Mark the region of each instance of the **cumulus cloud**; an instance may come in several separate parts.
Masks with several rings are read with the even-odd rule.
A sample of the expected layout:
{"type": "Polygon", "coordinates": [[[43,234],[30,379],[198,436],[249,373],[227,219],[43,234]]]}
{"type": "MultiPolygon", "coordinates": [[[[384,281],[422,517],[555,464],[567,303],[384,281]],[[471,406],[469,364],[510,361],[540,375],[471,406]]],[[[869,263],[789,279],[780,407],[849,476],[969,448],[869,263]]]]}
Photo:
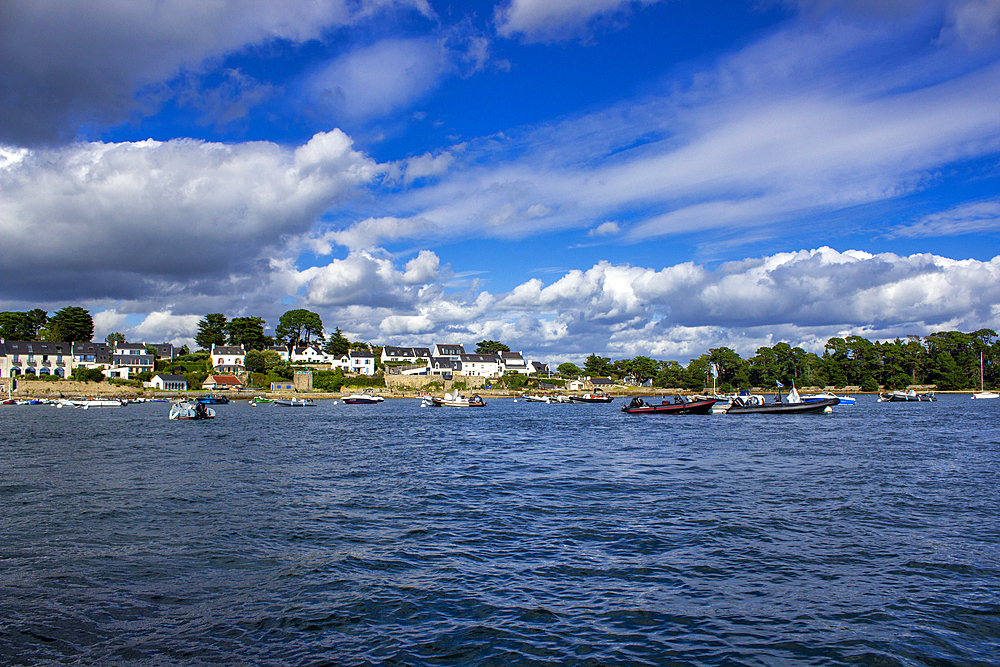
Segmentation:
{"type": "Polygon", "coordinates": [[[389,344],[426,345],[446,339],[471,343],[484,338],[502,341],[537,358],[579,360],[591,353],[620,358],[642,355],[685,361],[714,347],[729,346],[747,357],[759,347],[783,341],[818,352],[829,337],[857,334],[878,340],[947,329],[972,330],[1000,325],[1000,256],[989,261],[959,260],[924,253],[906,256],[820,248],[733,261],[713,269],[691,262],[656,268],[599,262],[587,270],[571,270],[549,283],[533,278],[504,293],[491,293],[472,284],[457,291],[445,289],[445,275],[427,271],[414,283],[416,268],[439,263],[434,253],[422,252],[401,270],[388,258],[360,252],[312,272],[304,301],[353,331],[363,332],[367,339],[389,344]]]}
{"type": "Polygon", "coordinates": [[[636,6],[653,4],[662,0],[510,0],[509,4],[497,5],[494,15],[497,33],[508,38],[519,34],[527,41],[553,41],[584,36],[586,27],[596,19],[620,14],[636,6]]]}
{"type": "Polygon", "coordinates": [[[0,130],[0,141],[28,145],[73,133],[79,121],[116,123],[144,110],[135,94],[143,89],[161,95],[154,89],[185,71],[200,72],[208,62],[246,47],[281,40],[300,43],[320,36],[327,28],[358,24],[388,9],[401,8],[434,15],[426,0],[318,0],[284,2],[279,5],[267,0],[204,2],[197,0],[138,0],[124,3],[112,0],[76,3],[17,0],[4,3],[0,32],[0,130]]]}
{"type": "Polygon", "coordinates": [[[307,232],[321,212],[376,176],[378,165],[353,149],[351,140],[339,130],[316,134],[308,143],[291,150],[265,141],[230,145],[187,140],[76,144],[65,148],[20,152],[0,168],[0,272],[7,276],[1,289],[8,299],[27,292],[39,299],[56,292],[64,298],[134,298],[138,295],[165,291],[170,284],[227,279],[232,274],[267,273],[267,251],[273,253],[286,237],[307,232]],[[38,270],[29,275],[17,268],[27,264],[38,270]]]}

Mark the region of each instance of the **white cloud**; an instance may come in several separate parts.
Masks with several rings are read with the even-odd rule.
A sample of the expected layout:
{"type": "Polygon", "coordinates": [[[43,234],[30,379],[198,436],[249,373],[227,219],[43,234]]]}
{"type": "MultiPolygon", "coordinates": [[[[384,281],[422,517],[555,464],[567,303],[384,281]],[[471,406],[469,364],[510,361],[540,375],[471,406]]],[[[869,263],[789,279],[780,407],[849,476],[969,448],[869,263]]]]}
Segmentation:
{"type": "Polygon", "coordinates": [[[265,257],[292,235],[307,233],[320,213],[377,175],[376,163],[352,149],[350,139],[338,130],[319,134],[294,151],[266,142],[227,145],[189,140],[78,144],[59,149],[32,151],[0,168],[0,269],[6,276],[7,295],[27,290],[41,299],[49,289],[68,298],[127,298],[164,288],[163,281],[183,283],[267,270],[265,257]],[[16,268],[26,264],[39,270],[29,276],[16,268]]]}
{"type": "Polygon", "coordinates": [[[203,316],[195,315],[175,315],[169,310],[151,312],[137,325],[130,330],[130,335],[143,342],[152,343],[167,342],[180,345],[187,344],[193,347],[194,336],[198,333],[198,324],[203,316]]]}
{"type": "Polygon", "coordinates": [[[622,13],[636,6],[652,4],[661,0],[510,0],[509,4],[496,6],[494,17],[497,31],[501,36],[510,37],[520,33],[526,41],[553,41],[583,36],[585,29],[594,19],[622,13]]]}
{"type": "Polygon", "coordinates": [[[894,238],[940,237],[1000,231],[1000,199],[964,203],[946,211],[925,216],[913,224],[899,226],[890,232],[889,237],[894,238]]]}
{"type": "Polygon", "coordinates": [[[616,222],[611,221],[603,223],[597,227],[589,231],[587,235],[594,236],[605,236],[618,234],[621,230],[620,225],[616,222]]]}

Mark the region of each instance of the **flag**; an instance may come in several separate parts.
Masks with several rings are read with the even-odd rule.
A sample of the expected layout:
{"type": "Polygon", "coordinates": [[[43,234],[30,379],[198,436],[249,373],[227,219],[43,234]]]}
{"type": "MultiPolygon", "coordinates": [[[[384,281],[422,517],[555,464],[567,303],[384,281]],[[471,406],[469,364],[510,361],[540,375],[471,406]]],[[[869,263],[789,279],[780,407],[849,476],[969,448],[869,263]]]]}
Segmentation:
{"type": "Polygon", "coordinates": [[[715,363],[711,363],[710,366],[710,373],[712,377],[717,377],[718,375],[717,367],[715,363]]]}
{"type": "Polygon", "coordinates": [[[778,382],[776,382],[777,389],[778,388],[783,388],[784,386],[782,383],[778,382]]]}

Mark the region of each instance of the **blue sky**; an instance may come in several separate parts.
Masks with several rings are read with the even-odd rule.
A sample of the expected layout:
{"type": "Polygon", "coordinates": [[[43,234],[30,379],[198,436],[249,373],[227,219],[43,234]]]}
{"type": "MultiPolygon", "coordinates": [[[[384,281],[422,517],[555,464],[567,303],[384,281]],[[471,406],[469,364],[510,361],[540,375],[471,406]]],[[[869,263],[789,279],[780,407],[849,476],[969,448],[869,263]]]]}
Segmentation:
{"type": "Polygon", "coordinates": [[[131,340],[188,342],[206,312],[263,316],[272,328],[286,308],[309,308],[353,339],[401,345],[498,339],[536,359],[578,361],[592,352],[615,358],[643,355],[683,361],[722,344],[750,356],[757,347],[783,341],[819,352],[826,338],[854,334],[880,338],[1000,326],[1000,0],[739,0],[705,3],[688,0],[509,0],[457,3],[404,0],[203,3],[181,0],[11,3],[0,28],[0,167],[0,310],[82,304],[95,314],[96,338],[120,330],[131,340]]]}

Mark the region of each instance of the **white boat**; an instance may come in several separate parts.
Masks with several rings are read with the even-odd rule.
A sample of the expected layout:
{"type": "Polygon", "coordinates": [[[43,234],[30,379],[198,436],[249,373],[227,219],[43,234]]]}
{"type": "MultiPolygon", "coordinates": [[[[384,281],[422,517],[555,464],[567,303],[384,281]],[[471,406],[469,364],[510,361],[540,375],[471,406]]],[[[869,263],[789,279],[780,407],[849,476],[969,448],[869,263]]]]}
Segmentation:
{"type": "Polygon", "coordinates": [[[460,392],[456,390],[454,393],[446,393],[443,398],[427,395],[422,400],[422,407],[484,407],[486,404],[479,395],[475,395],[470,398],[462,396],[460,392]]]}
{"type": "Polygon", "coordinates": [[[549,403],[549,397],[540,395],[528,395],[526,394],[521,397],[525,402],[532,402],[549,403]]]}
{"type": "Polygon", "coordinates": [[[984,388],[983,359],[982,352],[981,354],[980,364],[981,386],[981,391],[972,395],[971,399],[996,399],[1000,398],[1000,394],[996,392],[986,392],[984,388]]]}
{"type": "Polygon", "coordinates": [[[316,403],[310,399],[299,399],[294,397],[290,399],[277,399],[273,402],[275,406],[288,407],[317,407],[316,403]]]}
{"type": "Polygon", "coordinates": [[[811,402],[831,399],[832,398],[838,398],[840,402],[840,405],[856,405],[856,398],[845,395],[843,396],[839,396],[831,392],[820,392],[822,393],[803,395],[801,397],[804,402],[811,402]]]}
{"type": "Polygon", "coordinates": [[[71,399],[67,402],[75,407],[90,408],[118,407],[122,407],[126,404],[122,400],[116,399],[106,399],[96,398],[94,399],[71,399]]]}
{"type": "Polygon", "coordinates": [[[345,404],[375,404],[384,402],[384,397],[374,394],[371,390],[367,390],[361,393],[355,393],[342,399],[345,404]]]}
{"type": "Polygon", "coordinates": [[[171,420],[191,420],[214,419],[216,414],[214,410],[197,401],[180,401],[172,405],[168,417],[171,420]]]}

